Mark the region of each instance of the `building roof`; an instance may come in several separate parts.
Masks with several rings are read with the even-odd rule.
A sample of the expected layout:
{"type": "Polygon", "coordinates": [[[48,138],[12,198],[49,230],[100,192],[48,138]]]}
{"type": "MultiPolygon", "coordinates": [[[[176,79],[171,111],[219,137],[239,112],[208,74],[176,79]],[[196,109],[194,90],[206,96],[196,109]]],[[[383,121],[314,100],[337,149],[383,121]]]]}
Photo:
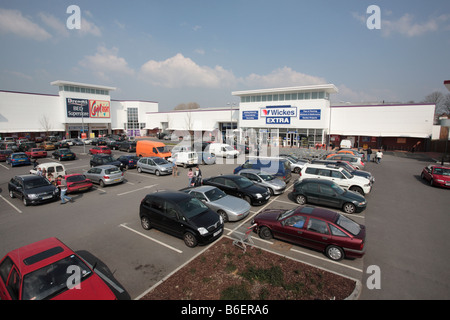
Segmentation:
{"type": "Polygon", "coordinates": [[[97,89],[104,90],[108,90],[112,91],[116,90],[116,88],[107,86],[98,85],[83,83],[68,81],[61,80],[57,80],[50,83],[51,85],[58,86],[65,86],[63,85],[74,86],[83,87],[97,89]]]}
{"type": "Polygon", "coordinates": [[[262,89],[256,90],[238,91],[232,92],[232,96],[238,96],[251,95],[259,94],[282,93],[305,92],[320,91],[324,91],[330,93],[338,93],[337,87],[333,84],[323,84],[321,85],[314,85],[304,86],[288,87],[280,88],[262,89]]]}

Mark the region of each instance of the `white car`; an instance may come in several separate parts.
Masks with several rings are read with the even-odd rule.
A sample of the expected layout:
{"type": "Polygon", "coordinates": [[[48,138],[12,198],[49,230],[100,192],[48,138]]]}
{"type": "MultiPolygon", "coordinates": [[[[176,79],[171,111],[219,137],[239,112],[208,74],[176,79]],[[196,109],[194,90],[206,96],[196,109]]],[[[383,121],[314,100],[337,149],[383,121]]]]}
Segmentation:
{"type": "Polygon", "coordinates": [[[239,151],[236,150],[231,146],[227,144],[219,143],[212,143],[204,150],[213,154],[217,157],[235,158],[239,156],[239,151]]]}
{"type": "Polygon", "coordinates": [[[299,181],[303,179],[310,178],[316,178],[329,180],[333,181],[343,188],[353,191],[355,191],[363,195],[368,194],[371,190],[372,185],[369,179],[359,176],[355,176],[350,173],[345,169],[341,167],[337,167],[329,165],[317,164],[305,164],[302,169],[300,173],[299,181]]]}

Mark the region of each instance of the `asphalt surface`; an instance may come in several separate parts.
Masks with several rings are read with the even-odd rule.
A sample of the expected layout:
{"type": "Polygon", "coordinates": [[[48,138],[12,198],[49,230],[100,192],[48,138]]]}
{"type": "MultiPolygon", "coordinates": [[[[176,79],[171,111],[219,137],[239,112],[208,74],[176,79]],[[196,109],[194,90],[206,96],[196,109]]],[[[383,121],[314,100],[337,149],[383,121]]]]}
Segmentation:
{"type": "MultiPolygon", "coordinates": [[[[153,229],[146,232],[140,225],[138,214],[140,201],[147,193],[163,189],[180,189],[188,186],[187,169],[178,168],[179,177],[165,176],[159,177],[146,173],[138,174],[134,168],[125,173],[126,183],[102,188],[96,186],[94,190],[74,196],[75,202],[62,205],[58,202],[26,208],[18,199],[9,199],[6,182],[14,175],[28,173],[30,166],[12,168],[0,162],[0,257],[15,248],[49,237],[57,237],[91,263],[97,262],[97,269],[114,290],[120,299],[136,299],[175,270],[207,248],[200,246],[193,248],[186,247],[183,241],[153,229]]],[[[431,187],[420,180],[420,172],[428,162],[386,155],[380,165],[369,163],[367,169],[375,175],[376,181],[372,191],[367,197],[369,206],[363,213],[350,216],[356,221],[367,226],[366,256],[362,259],[344,260],[337,263],[329,260],[322,253],[277,241],[265,242],[255,235],[253,239],[255,244],[266,249],[357,280],[362,283],[359,299],[446,299],[450,298],[449,256],[450,236],[446,229],[449,224],[450,191],[431,187]],[[369,266],[379,266],[381,288],[369,290],[366,285],[369,266]]],[[[249,218],[238,222],[226,223],[224,235],[236,239],[242,237],[250,224],[251,217],[264,208],[292,208],[297,206],[289,196],[292,186],[291,182],[286,193],[273,198],[265,205],[257,207],[253,206],[249,218]]],[[[235,162],[201,167],[204,177],[231,172],[236,166],[235,162]]],[[[81,172],[88,169],[89,156],[79,154],[79,160],[64,162],[69,173],[81,172]]],[[[76,154],[82,152],[83,147],[73,147],[76,154]]],[[[124,153],[113,150],[115,157],[124,153]]],[[[40,162],[54,161],[48,158],[40,162]]],[[[293,180],[298,177],[294,173],[293,180]]]]}

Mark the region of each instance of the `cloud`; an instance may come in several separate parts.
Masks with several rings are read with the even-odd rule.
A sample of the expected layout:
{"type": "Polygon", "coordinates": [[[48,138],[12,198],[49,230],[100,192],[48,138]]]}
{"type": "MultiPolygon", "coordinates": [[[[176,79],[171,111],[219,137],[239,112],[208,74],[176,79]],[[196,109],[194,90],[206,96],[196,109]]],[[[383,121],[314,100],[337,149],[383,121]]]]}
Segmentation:
{"type": "Polygon", "coordinates": [[[86,69],[93,71],[98,77],[104,80],[109,79],[108,75],[113,74],[130,75],[134,75],[135,71],[129,67],[127,61],[123,58],[118,56],[118,49],[116,48],[108,49],[103,46],[99,46],[95,55],[89,56],[85,56],[84,59],[79,62],[79,65],[86,69]]]}
{"type": "Polygon", "coordinates": [[[163,61],[159,61],[151,60],[145,63],[141,68],[141,76],[146,80],[154,85],[170,88],[189,87],[195,87],[216,88],[228,86],[235,82],[235,78],[232,72],[227,70],[220,66],[216,66],[213,68],[206,66],[200,66],[190,59],[185,57],[180,52],[174,56],[163,61]]]}
{"type": "Polygon", "coordinates": [[[313,76],[298,72],[286,66],[285,67],[277,69],[266,75],[251,74],[240,81],[243,84],[250,87],[267,88],[290,86],[315,85],[316,84],[325,84],[326,80],[317,76],[313,76]]]}
{"type": "Polygon", "coordinates": [[[82,17],[81,20],[81,27],[79,30],[81,35],[91,35],[99,37],[103,34],[102,33],[99,27],[94,24],[94,23],[89,21],[82,17]]]}
{"type": "Polygon", "coordinates": [[[38,15],[42,22],[52,29],[57,33],[65,37],[69,36],[69,31],[66,26],[66,24],[52,15],[47,13],[41,12],[38,15]]]}
{"type": "Polygon", "coordinates": [[[17,10],[3,9],[0,8],[0,33],[8,34],[10,33],[21,37],[33,39],[38,41],[42,41],[52,38],[51,34],[27,17],[24,17],[21,12],[17,10]]]}

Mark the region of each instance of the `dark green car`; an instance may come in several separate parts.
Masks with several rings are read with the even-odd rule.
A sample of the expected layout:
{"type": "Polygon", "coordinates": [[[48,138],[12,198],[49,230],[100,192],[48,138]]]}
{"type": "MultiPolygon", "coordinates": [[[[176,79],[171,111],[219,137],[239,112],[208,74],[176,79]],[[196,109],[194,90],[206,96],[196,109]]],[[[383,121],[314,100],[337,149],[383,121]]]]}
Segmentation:
{"type": "Polygon", "coordinates": [[[366,208],[367,204],[365,197],[356,192],[344,189],[332,181],[319,179],[304,179],[296,183],[295,183],[292,195],[297,203],[301,205],[308,203],[338,208],[349,214],[362,212],[366,208]]]}

